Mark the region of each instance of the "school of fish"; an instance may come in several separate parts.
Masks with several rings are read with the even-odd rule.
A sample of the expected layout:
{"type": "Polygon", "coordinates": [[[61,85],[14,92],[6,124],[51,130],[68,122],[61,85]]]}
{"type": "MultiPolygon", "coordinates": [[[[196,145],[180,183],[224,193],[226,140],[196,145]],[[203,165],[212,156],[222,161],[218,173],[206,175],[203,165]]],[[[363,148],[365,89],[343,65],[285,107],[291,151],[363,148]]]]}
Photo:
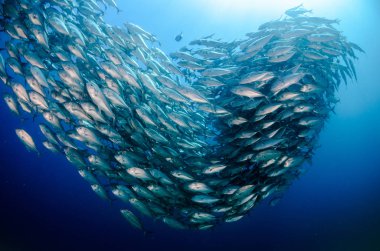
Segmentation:
{"type": "MultiPolygon", "coordinates": [[[[257,31],[246,34],[244,38],[230,42],[220,40],[211,35],[195,40],[178,51],[167,55],[160,48],[157,38],[137,25],[128,22],[120,26],[109,25],[104,20],[104,13],[107,8],[119,10],[114,0],[2,0],[0,9],[1,43],[3,51],[0,56],[0,80],[9,88],[3,99],[13,113],[40,121],[39,127],[45,138],[41,145],[52,152],[62,154],[77,168],[80,175],[89,182],[94,192],[104,199],[119,199],[127,204],[120,212],[131,225],[145,231],[140,215],[153,217],[176,229],[209,229],[222,222],[233,222],[240,219],[265,198],[271,198],[273,203],[302,172],[302,164],[312,157],[321,130],[338,100],[336,93],[340,84],[356,77],[354,62],[357,58],[355,53],[364,51],[357,45],[348,41],[336,27],[339,21],[313,16],[302,5],[288,10],[282,18],[262,24],[257,31]]],[[[17,129],[16,134],[28,150],[40,152],[33,139],[24,129],[17,129]]]]}

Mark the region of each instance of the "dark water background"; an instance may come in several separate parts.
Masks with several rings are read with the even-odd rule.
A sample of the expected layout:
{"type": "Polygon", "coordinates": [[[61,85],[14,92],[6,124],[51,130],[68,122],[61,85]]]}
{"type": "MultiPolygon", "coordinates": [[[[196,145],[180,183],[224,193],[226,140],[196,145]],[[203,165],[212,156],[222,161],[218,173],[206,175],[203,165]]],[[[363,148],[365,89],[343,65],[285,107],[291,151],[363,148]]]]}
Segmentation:
{"type": "MultiPolygon", "coordinates": [[[[276,207],[270,207],[265,201],[239,222],[222,225],[211,231],[203,232],[173,230],[162,224],[148,219],[143,220],[154,233],[148,239],[124,221],[118,210],[122,205],[101,200],[63,156],[54,155],[37,146],[43,151],[40,157],[33,153],[28,153],[16,137],[14,128],[24,128],[39,142],[42,137],[37,124],[29,120],[23,122],[9,111],[4,102],[0,100],[0,251],[54,251],[89,250],[94,251],[113,250],[213,250],[302,251],[376,251],[380,250],[380,50],[380,1],[338,0],[334,1],[303,1],[307,8],[313,8],[314,14],[342,20],[339,27],[350,40],[357,43],[366,50],[357,64],[358,82],[341,87],[339,93],[340,101],[320,137],[320,147],[316,152],[311,165],[306,165],[307,172],[295,182],[276,207]]],[[[114,10],[107,11],[107,21],[117,25],[127,20],[138,24],[157,35],[163,44],[163,49],[168,52],[176,50],[195,38],[213,33],[222,38],[229,40],[241,37],[247,32],[256,30],[261,23],[280,17],[285,9],[297,5],[299,1],[264,1],[235,0],[233,5],[215,0],[154,0],[133,1],[118,1],[122,11],[118,16],[114,10]],[[174,37],[182,31],[185,39],[180,43],[174,42],[174,37]]],[[[7,89],[1,85],[0,90],[3,94],[7,89]]]]}

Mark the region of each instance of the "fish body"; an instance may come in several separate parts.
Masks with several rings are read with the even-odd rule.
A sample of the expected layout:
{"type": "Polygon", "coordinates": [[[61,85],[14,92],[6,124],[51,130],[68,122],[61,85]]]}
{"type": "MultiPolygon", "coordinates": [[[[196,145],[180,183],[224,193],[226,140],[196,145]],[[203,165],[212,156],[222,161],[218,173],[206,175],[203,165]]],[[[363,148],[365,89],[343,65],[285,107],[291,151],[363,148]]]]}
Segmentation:
{"type": "Polygon", "coordinates": [[[142,230],[144,229],[141,221],[137,216],[130,211],[126,209],[122,209],[121,212],[125,219],[134,227],[138,229],[142,230]]]}
{"type": "Polygon", "coordinates": [[[103,111],[106,115],[113,118],[114,117],[114,113],[113,113],[111,108],[106,98],[97,84],[93,82],[89,82],[87,83],[86,84],[86,88],[89,95],[94,104],[98,106],[99,109],[103,111]]]}
{"type": "Polygon", "coordinates": [[[29,151],[33,151],[38,153],[39,155],[39,151],[38,151],[33,139],[25,130],[21,129],[16,129],[16,134],[21,141],[29,151]]]}

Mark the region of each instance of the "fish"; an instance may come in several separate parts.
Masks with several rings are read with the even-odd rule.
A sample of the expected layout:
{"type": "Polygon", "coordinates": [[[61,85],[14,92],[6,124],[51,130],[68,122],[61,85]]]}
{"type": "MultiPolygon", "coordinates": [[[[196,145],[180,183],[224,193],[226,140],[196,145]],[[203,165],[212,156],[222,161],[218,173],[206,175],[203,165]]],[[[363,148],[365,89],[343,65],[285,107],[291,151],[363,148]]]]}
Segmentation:
{"type": "Polygon", "coordinates": [[[192,192],[201,193],[209,193],[213,191],[210,187],[203,183],[199,182],[193,182],[185,185],[185,189],[186,189],[192,192]]]}
{"type": "Polygon", "coordinates": [[[134,214],[129,210],[127,209],[123,209],[119,211],[121,212],[121,213],[128,222],[134,227],[138,229],[143,230],[144,228],[142,223],[140,219],[134,214]]]}
{"type": "Polygon", "coordinates": [[[285,14],[291,17],[297,17],[301,15],[303,15],[307,13],[311,13],[313,11],[305,9],[303,6],[303,4],[301,4],[297,6],[289,9],[285,11],[285,14]]]}
{"type": "Polygon", "coordinates": [[[145,181],[146,180],[151,180],[151,178],[148,172],[147,173],[144,169],[137,167],[131,167],[127,169],[128,174],[129,174],[134,177],[145,181]]]}
{"type": "Polygon", "coordinates": [[[3,96],[4,100],[8,107],[14,114],[18,115],[20,114],[17,101],[16,101],[12,95],[8,94],[4,94],[3,96]]]}
{"type": "Polygon", "coordinates": [[[217,202],[221,199],[216,198],[212,196],[206,195],[196,195],[192,197],[191,200],[197,203],[204,204],[212,204],[217,202]]]}
{"type": "Polygon", "coordinates": [[[51,141],[45,141],[41,143],[43,144],[43,146],[48,150],[54,153],[59,153],[60,151],[60,149],[55,144],[50,142],[51,141]]]}
{"type": "Polygon", "coordinates": [[[92,184],[94,185],[91,185],[92,190],[101,198],[105,200],[108,200],[109,198],[106,191],[101,185],[97,184],[92,184]]]}
{"type": "Polygon", "coordinates": [[[103,111],[106,115],[112,118],[115,116],[110,106],[103,93],[97,84],[93,82],[90,82],[86,83],[86,88],[89,95],[90,96],[93,103],[98,106],[99,109],[103,111]]]}
{"type": "Polygon", "coordinates": [[[39,155],[39,151],[38,151],[33,139],[24,129],[16,129],[15,131],[17,136],[20,140],[25,146],[28,151],[33,151],[38,153],[39,155]]]}
{"type": "Polygon", "coordinates": [[[182,32],[175,37],[175,41],[180,42],[183,38],[183,33],[182,32]]]}
{"type": "Polygon", "coordinates": [[[246,75],[242,77],[242,78],[239,83],[242,84],[248,84],[254,82],[263,80],[265,77],[267,81],[268,80],[268,76],[270,75],[274,77],[274,75],[270,72],[265,71],[263,72],[253,72],[246,75]]]}
{"type": "Polygon", "coordinates": [[[231,92],[234,94],[243,97],[253,98],[257,98],[264,97],[264,94],[263,94],[259,91],[249,87],[242,86],[238,86],[233,88],[232,87],[231,92]]]}

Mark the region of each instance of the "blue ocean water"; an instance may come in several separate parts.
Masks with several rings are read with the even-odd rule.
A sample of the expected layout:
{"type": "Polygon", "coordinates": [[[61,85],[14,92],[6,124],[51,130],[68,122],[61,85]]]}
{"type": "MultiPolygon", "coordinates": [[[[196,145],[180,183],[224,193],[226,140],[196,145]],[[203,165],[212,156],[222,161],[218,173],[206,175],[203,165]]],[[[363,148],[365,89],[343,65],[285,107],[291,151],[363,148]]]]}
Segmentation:
{"type": "MultiPolygon", "coordinates": [[[[291,187],[275,207],[268,206],[265,201],[251,211],[249,215],[237,222],[224,224],[211,231],[202,232],[173,230],[159,222],[144,218],[144,222],[153,233],[146,237],[127,223],[119,213],[120,203],[101,200],[78,174],[76,169],[62,156],[43,151],[40,157],[33,153],[27,152],[14,133],[14,128],[24,128],[39,142],[42,137],[37,121],[21,120],[10,112],[2,99],[0,103],[1,124],[0,129],[0,251],[27,250],[177,250],[296,250],[347,251],[356,250],[380,251],[380,86],[379,82],[380,48],[380,3],[375,0],[338,0],[334,1],[303,1],[305,7],[313,9],[315,15],[341,19],[340,28],[350,40],[360,45],[367,52],[361,55],[357,64],[358,81],[350,83],[347,87],[342,85],[339,92],[340,101],[320,136],[319,147],[315,153],[312,163],[305,165],[306,172],[291,187]]],[[[155,34],[161,41],[163,50],[167,52],[175,51],[195,38],[214,33],[225,40],[232,40],[243,36],[246,32],[255,31],[261,23],[278,18],[288,8],[298,5],[300,1],[261,1],[238,0],[233,1],[201,0],[192,1],[182,0],[148,0],[134,1],[119,1],[119,6],[123,11],[118,14],[112,8],[107,11],[107,22],[118,25],[127,20],[136,23],[155,34]],[[182,31],[185,38],[180,42],[175,42],[174,37],[182,31]]],[[[6,88],[1,86],[0,91],[4,92],[6,88]]]]}

